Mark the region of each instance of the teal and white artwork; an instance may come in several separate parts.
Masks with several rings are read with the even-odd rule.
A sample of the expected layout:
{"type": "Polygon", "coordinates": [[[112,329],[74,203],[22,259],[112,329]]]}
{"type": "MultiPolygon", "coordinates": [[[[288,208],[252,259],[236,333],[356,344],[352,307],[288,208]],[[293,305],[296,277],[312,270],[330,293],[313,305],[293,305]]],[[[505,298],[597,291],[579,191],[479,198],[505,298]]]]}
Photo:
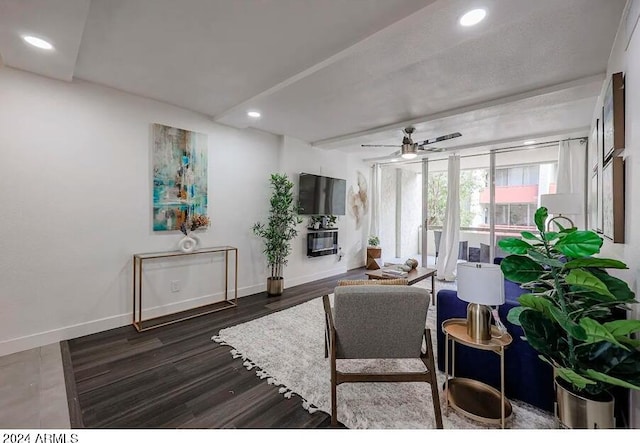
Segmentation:
{"type": "Polygon", "coordinates": [[[153,124],[153,231],[166,231],[179,230],[182,223],[190,216],[197,214],[207,215],[207,185],[208,177],[207,170],[208,164],[207,155],[208,151],[207,140],[208,135],[158,124],[153,124]]]}

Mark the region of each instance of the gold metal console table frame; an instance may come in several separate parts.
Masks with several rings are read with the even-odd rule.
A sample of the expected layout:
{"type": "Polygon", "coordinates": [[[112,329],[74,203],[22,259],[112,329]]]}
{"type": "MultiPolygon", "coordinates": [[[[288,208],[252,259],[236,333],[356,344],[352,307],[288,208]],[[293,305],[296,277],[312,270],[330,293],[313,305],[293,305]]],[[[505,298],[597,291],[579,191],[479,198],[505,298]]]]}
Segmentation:
{"type": "Polygon", "coordinates": [[[188,253],[175,251],[167,252],[134,254],[133,259],[133,326],[140,332],[156,328],[203,315],[237,306],[238,274],[238,248],[230,246],[219,246],[217,247],[202,248],[188,253]],[[177,312],[148,319],[142,319],[142,286],[143,264],[145,260],[176,257],[183,257],[211,253],[224,253],[225,280],[224,285],[224,300],[177,312]],[[229,252],[234,252],[235,261],[234,284],[234,299],[229,299],[229,252]]]}

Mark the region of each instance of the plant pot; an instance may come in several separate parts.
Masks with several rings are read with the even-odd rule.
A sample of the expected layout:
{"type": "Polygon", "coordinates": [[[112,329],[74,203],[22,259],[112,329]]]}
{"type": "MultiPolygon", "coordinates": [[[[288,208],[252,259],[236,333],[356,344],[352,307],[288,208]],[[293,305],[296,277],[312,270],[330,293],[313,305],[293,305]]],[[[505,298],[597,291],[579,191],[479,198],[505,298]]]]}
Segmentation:
{"type": "Polygon", "coordinates": [[[267,292],[268,296],[277,296],[282,295],[284,288],[284,277],[267,277],[267,292]]]}
{"type": "Polygon", "coordinates": [[[584,393],[579,394],[572,391],[568,385],[564,380],[556,378],[555,382],[556,392],[556,415],[563,427],[574,429],[610,429],[615,428],[614,409],[614,400],[612,396],[605,392],[595,396],[584,393]]]}
{"type": "Polygon", "coordinates": [[[375,247],[368,245],[366,253],[366,270],[375,270],[380,269],[380,265],[379,261],[381,258],[381,249],[379,246],[375,247]]]}

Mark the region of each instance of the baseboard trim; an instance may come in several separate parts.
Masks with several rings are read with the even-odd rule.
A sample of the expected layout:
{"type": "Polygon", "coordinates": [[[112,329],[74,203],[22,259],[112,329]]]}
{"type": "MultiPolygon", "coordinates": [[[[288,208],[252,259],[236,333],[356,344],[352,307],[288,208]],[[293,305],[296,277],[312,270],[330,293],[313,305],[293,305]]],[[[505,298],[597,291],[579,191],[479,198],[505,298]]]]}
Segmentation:
{"type": "Polygon", "coordinates": [[[307,283],[345,273],[346,272],[346,267],[340,267],[314,274],[293,278],[289,278],[285,277],[285,287],[292,287],[307,283]]]}
{"type": "MultiPolygon", "coordinates": [[[[131,325],[133,312],[128,312],[68,326],[2,341],[0,341],[0,356],[6,355],[38,347],[120,327],[131,325]]],[[[222,299],[222,294],[213,294],[182,301],[165,306],[148,308],[143,311],[143,318],[151,318],[169,313],[188,309],[222,299]]],[[[237,289],[239,298],[265,291],[265,285],[254,285],[237,289]]]]}

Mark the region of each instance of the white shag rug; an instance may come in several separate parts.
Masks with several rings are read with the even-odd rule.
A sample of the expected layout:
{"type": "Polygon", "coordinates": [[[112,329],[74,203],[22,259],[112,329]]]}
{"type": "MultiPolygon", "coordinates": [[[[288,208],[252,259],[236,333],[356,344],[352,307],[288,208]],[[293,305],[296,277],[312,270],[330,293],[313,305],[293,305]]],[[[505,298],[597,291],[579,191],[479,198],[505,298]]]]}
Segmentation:
{"type": "MultiPolygon", "coordinates": [[[[256,369],[256,375],[269,383],[280,387],[280,393],[289,398],[294,394],[303,398],[303,407],[312,413],[319,409],[330,414],[330,369],[329,360],[324,358],[324,311],[321,297],[302,304],[246,323],[220,330],[219,335],[211,338],[216,342],[233,347],[231,353],[234,358],[243,358],[245,367],[249,370],[256,369]]],[[[349,383],[338,386],[338,420],[348,428],[361,429],[414,429],[435,428],[435,423],[431,392],[429,383],[349,383]]],[[[520,402],[512,401],[513,413],[508,422],[508,428],[538,429],[557,428],[555,419],[547,413],[520,402]]],[[[338,362],[338,369],[348,371],[373,371],[424,370],[424,365],[418,360],[348,360],[338,362]]],[[[445,382],[444,373],[438,371],[437,375],[445,429],[469,429],[486,427],[460,415],[450,408],[447,417],[444,413],[444,395],[441,388],[445,382]]],[[[431,329],[434,349],[436,345],[435,307],[430,305],[426,325],[431,329]]]]}

